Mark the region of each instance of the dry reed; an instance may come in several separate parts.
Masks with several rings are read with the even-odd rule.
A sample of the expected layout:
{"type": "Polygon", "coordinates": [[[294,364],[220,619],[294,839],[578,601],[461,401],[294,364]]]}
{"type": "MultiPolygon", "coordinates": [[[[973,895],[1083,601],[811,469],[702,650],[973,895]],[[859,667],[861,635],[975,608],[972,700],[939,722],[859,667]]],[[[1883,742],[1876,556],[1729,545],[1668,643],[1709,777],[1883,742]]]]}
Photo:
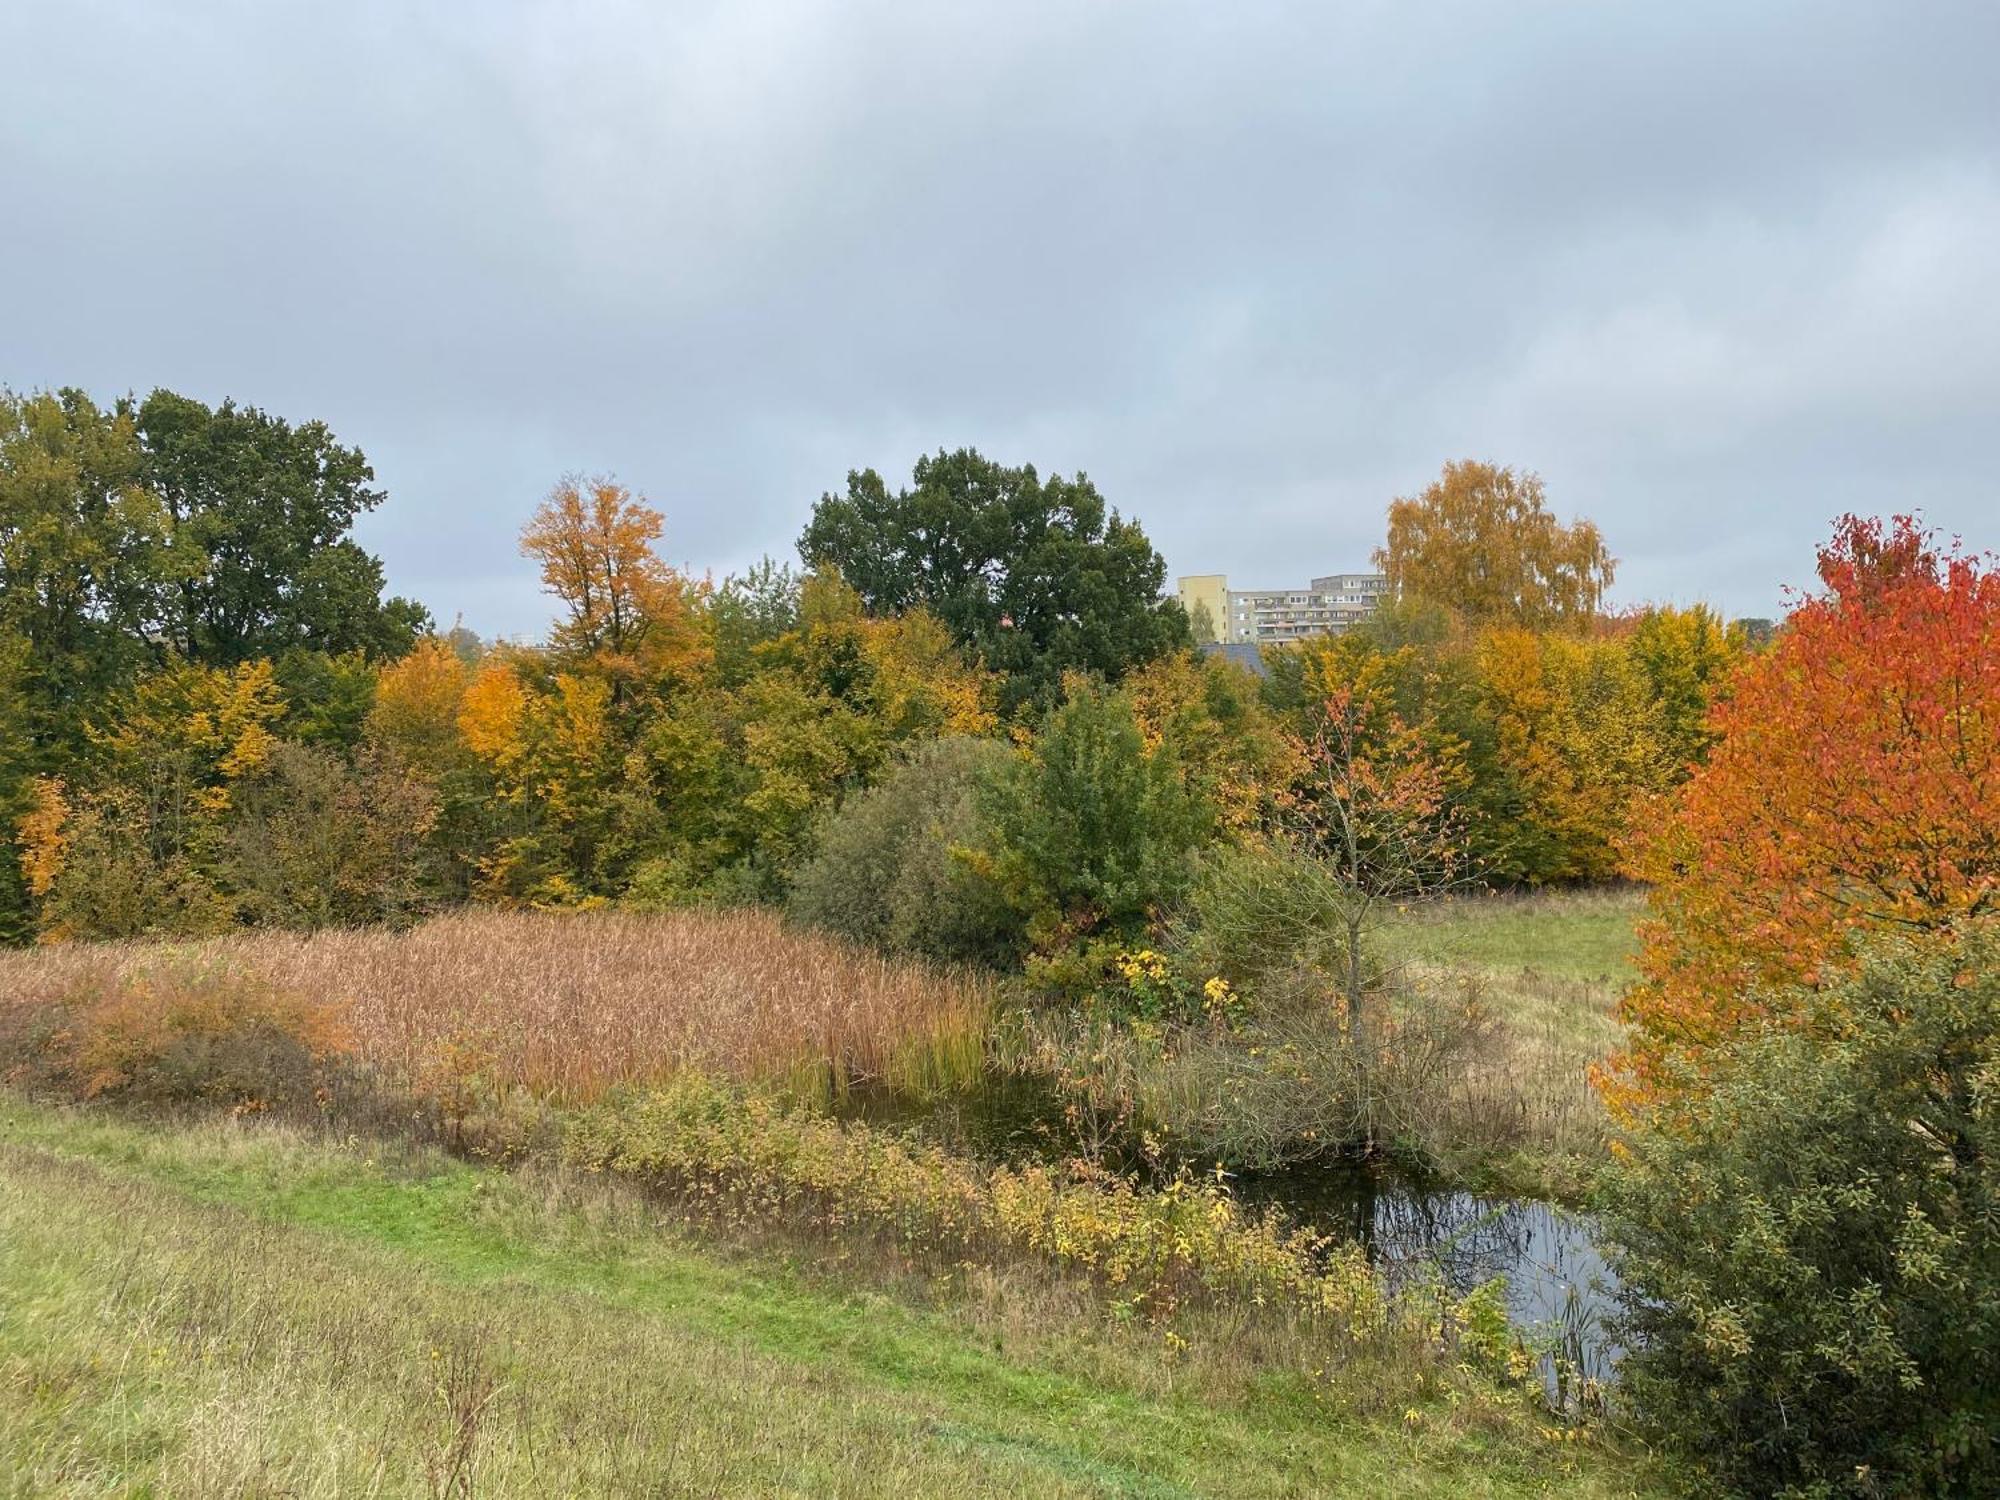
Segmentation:
{"type": "Polygon", "coordinates": [[[0,1009],[86,998],[166,963],[223,964],[342,1010],[362,1060],[427,1093],[475,1078],[482,1091],[520,1089],[564,1103],[588,1101],[619,1085],[653,1083],[689,1067],[728,1077],[844,1087],[851,1078],[924,1083],[976,1068],[991,1002],[989,986],[977,979],[885,960],[825,936],[798,931],[766,912],[554,913],[468,910],[400,933],[377,929],[246,934],[188,944],[79,944],[0,953],[0,1009]]]}

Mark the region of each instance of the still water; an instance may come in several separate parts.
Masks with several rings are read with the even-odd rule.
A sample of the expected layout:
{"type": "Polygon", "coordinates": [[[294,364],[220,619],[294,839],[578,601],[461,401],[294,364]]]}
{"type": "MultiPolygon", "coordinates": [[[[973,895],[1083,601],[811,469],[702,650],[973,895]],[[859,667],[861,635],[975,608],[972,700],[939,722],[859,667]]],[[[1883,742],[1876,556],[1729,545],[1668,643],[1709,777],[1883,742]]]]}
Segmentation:
{"type": "Polygon", "coordinates": [[[1393,1284],[1431,1276],[1460,1296],[1497,1277],[1504,1278],[1507,1312],[1518,1330],[1556,1347],[1590,1381],[1608,1382],[1619,1351],[1605,1331],[1616,1288],[1589,1217],[1534,1200],[1486,1197],[1429,1182],[1393,1168],[1341,1162],[1241,1180],[1236,1188],[1246,1201],[1271,1205],[1334,1239],[1360,1243],[1393,1284]]]}
{"type": "MultiPolygon", "coordinates": [[[[1487,1197],[1437,1184],[1393,1166],[1344,1161],[1235,1178],[1230,1186],[1246,1203],[1270,1207],[1338,1242],[1358,1242],[1395,1284],[1429,1276],[1460,1296],[1497,1277],[1504,1278],[1506,1307],[1515,1326],[1536,1342],[1556,1347],[1589,1380],[1608,1383],[1619,1351],[1604,1332],[1616,1289],[1589,1218],[1536,1200],[1487,1197]]],[[[913,1129],[953,1147],[995,1161],[1052,1160],[1074,1150],[1049,1123],[1062,1113],[1046,1083],[1032,1077],[1002,1074],[965,1093],[919,1101],[884,1090],[856,1089],[841,1101],[837,1112],[881,1125],[913,1129]]],[[[1553,1383],[1555,1363],[1545,1359],[1545,1377],[1553,1383]]]]}

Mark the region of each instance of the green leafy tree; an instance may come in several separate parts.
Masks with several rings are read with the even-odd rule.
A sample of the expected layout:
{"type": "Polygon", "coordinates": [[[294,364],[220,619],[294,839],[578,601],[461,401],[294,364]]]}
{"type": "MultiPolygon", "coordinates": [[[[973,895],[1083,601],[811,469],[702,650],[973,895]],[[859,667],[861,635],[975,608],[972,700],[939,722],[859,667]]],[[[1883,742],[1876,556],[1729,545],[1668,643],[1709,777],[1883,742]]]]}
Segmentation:
{"type": "Polygon", "coordinates": [[[1653,701],[1658,705],[1663,753],[1674,767],[1686,768],[1704,759],[1716,736],[1708,723],[1709,713],[1749,651],[1749,635],[1741,622],[1728,626],[1707,606],[1698,604],[1688,609],[1665,607],[1648,610],[1634,626],[1627,647],[1647,679],[1653,701]]]}
{"type": "Polygon", "coordinates": [[[1205,601],[1197,600],[1189,614],[1190,638],[1197,644],[1212,644],[1218,641],[1217,627],[1213,615],[1205,601]]]}
{"type": "Polygon", "coordinates": [[[1005,707],[1056,700],[1066,671],[1092,671],[1114,680],[1128,669],[1191,642],[1187,618],[1177,601],[1161,598],[1166,566],[1136,522],[1119,517],[1084,476],[1041,478],[1033,466],[1006,467],[967,449],[920,458],[910,487],[892,492],[874,470],[849,473],[846,494],[822,496],[798,546],[809,566],[837,568],[874,614],[894,613],[923,605],[945,623],[958,643],[1007,676],[1005,707]]]}
{"type": "Polygon", "coordinates": [[[433,893],[424,838],[437,816],[434,790],[391,757],[364,754],[357,765],[319,746],[280,741],[257,772],[234,789],[222,873],[243,917],[260,924],[309,929],[410,919],[433,893]]]}
{"type": "Polygon", "coordinates": [[[79,391],[21,397],[0,392],[0,634],[18,643],[24,658],[16,683],[22,732],[40,769],[51,769],[80,746],[83,725],[92,710],[160,658],[157,645],[171,614],[173,585],[192,565],[175,540],[169,512],[146,482],[145,461],[129,405],[102,410],[79,391]]]}
{"type": "Polygon", "coordinates": [[[738,686],[755,671],[756,648],[781,638],[799,627],[803,578],[791,567],[766,557],[742,574],[729,576],[713,592],[707,602],[707,614],[712,633],[718,677],[728,686],[738,686]]]}
{"type": "Polygon", "coordinates": [[[2000,932],[1990,920],[1950,940],[1876,939],[1860,969],[1821,992],[1801,990],[1769,1009],[1812,1016],[1806,1026],[1768,1020],[1707,1054],[1703,1071],[1628,1130],[1607,1184],[1608,1222],[1624,1302],[1622,1395],[1650,1427],[1704,1470],[1699,1493],[1808,1496],[1971,1495],[2000,1491],[2000,1123],[2000,932]]]}
{"type": "Polygon", "coordinates": [[[198,561],[180,569],[174,587],[168,639],[188,659],[226,665],[297,648],[394,656],[406,651],[429,622],[421,607],[402,599],[383,600],[382,565],[348,536],[355,520],[385,498],[361,450],[341,445],[322,421],[298,424],[229,402],[213,409],[192,398],[157,389],[135,411],[144,453],[140,480],[167,510],[175,553],[198,561]]]}
{"type": "Polygon", "coordinates": [[[293,650],[273,662],[274,676],[287,708],[278,728],[283,738],[351,753],[362,743],[374,702],[377,683],[377,666],[357,651],[336,655],[319,651],[293,650]]]}
{"type": "Polygon", "coordinates": [[[1047,714],[1033,744],[988,783],[981,800],[986,830],[976,866],[996,880],[1012,906],[1027,920],[1029,939],[1047,950],[1096,934],[1135,937],[1189,885],[1196,853],[1214,837],[1217,813],[1205,789],[1192,781],[1170,740],[1148,746],[1129,696],[1083,680],[1073,680],[1066,700],[1047,714]]]}

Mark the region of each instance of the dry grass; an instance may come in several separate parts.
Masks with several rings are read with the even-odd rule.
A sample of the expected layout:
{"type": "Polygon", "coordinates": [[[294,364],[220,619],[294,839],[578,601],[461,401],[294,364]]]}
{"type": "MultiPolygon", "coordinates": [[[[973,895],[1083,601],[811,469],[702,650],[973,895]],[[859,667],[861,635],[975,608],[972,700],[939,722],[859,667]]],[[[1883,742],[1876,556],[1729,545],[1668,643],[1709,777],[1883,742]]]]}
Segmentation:
{"type": "Polygon", "coordinates": [[[165,964],[217,965],[254,975],[302,997],[339,1007],[364,1061],[427,1093],[472,1083],[486,1093],[522,1089],[559,1104],[589,1101],[618,1085],[652,1083],[689,1067],[734,1078],[812,1082],[885,1077],[912,1084],[977,1064],[992,997],[983,981],[878,958],[830,938],[791,929],[769,912],[573,913],[466,911],[399,933],[382,930],[250,934],[190,944],[79,944],[0,954],[0,1010],[89,998],[165,964]]]}
{"type": "MultiPolygon", "coordinates": [[[[1616,992],[1609,984],[1524,971],[1479,974],[1484,1006],[1494,1020],[1436,1095],[1422,1135],[1429,1155],[1453,1175],[1538,1195],[1569,1199],[1581,1192],[1590,1164],[1604,1156],[1609,1120],[1602,1100],[1590,1081],[1590,1069],[1617,1041],[1616,992]]],[[[1436,982],[1460,971],[1418,966],[1416,972],[1436,982]]]]}

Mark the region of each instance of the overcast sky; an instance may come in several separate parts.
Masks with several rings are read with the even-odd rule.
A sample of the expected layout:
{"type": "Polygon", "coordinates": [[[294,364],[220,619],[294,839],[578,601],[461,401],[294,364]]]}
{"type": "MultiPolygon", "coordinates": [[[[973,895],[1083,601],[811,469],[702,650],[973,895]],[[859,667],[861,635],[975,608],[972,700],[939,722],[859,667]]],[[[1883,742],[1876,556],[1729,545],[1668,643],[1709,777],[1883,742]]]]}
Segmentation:
{"type": "Polygon", "coordinates": [[[0,15],[0,385],[231,396],[293,418],[319,417],[368,454],[391,498],[362,530],[398,590],[485,633],[539,633],[548,612],[514,537],[540,496],[562,472],[611,470],[666,511],[671,559],[720,574],[792,548],[815,498],[863,465],[904,480],[917,453],[946,445],[1092,477],[1114,505],[1141,519],[1174,573],[1221,571],[1245,587],[1363,566],[1389,501],[1463,455],[1539,470],[1557,511],[1598,520],[1620,560],[1619,599],[1707,599],[1734,614],[1773,614],[1837,512],[1915,509],[1980,546],[2000,545],[2000,3],[1767,4],[1172,3],[731,0],[713,4],[7,2],[0,15]]]}

